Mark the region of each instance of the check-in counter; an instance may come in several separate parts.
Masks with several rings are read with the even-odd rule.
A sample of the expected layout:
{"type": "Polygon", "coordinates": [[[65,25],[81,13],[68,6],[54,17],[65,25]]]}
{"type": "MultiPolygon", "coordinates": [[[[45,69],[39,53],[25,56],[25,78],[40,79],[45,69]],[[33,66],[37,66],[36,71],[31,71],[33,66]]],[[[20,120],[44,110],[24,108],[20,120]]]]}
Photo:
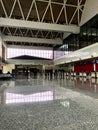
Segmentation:
{"type": "Polygon", "coordinates": [[[76,77],[76,72],[73,73],[74,77],[76,77]]]}
{"type": "Polygon", "coordinates": [[[87,80],[86,76],[85,78],[84,76],[83,81],[86,82],[87,80]]]}
{"type": "Polygon", "coordinates": [[[73,76],[73,74],[75,73],[71,72],[71,76],[73,76]]]}
{"type": "Polygon", "coordinates": [[[96,83],[96,79],[95,78],[91,78],[91,83],[95,83],[94,84],[96,83]]]}
{"type": "Polygon", "coordinates": [[[69,78],[69,73],[67,71],[66,76],[66,78],[69,78]]]}
{"type": "Polygon", "coordinates": [[[76,72],[73,72],[73,78],[75,81],[76,77],[76,72]]]}
{"type": "Polygon", "coordinates": [[[80,82],[81,81],[83,80],[83,72],[80,72],[79,75],[80,82]]]}
{"type": "Polygon", "coordinates": [[[83,72],[83,77],[85,78],[87,76],[86,72],[83,72]]]}
{"type": "Polygon", "coordinates": [[[66,72],[64,72],[64,78],[66,78],[66,72]]]}
{"type": "Polygon", "coordinates": [[[71,74],[71,79],[75,78],[74,77],[74,73],[72,71],[71,73],[70,76],[71,74]]]}
{"type": "Polygon", "coordinates": [[[67,76],[70,74],[67,72],[66,75],[67,76]]]}
{"type": "Polygon", "coordinates": [[[95,72],[91,72],[91,78],[95,78],[95,72]]]}
{"type": "Polygon", "coordinates": [[[82,77],[83,75],[83,73],[81,71],[79,74],[79,77],[82,77]]]}
{"type": "Polygon", "coordinates": [[[98,79],[97,80],[96,78],[95,83],[98,84],[98,79]]]}
{"type": "Polygon", "coordinates": [[[98,78],[98,72],[96,72],[96,78],[98,78]]]}
{"type": "Polygon", "coordinates": [[[66,79],[67,75],[67,72],[64,72],[64,76],[66,79]]]}

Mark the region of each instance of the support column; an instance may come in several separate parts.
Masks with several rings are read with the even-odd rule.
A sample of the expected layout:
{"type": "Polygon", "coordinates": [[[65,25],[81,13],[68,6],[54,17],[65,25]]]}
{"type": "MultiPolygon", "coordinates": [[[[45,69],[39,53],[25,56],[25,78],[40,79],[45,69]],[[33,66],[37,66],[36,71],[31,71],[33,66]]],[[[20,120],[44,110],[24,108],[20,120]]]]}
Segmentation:
{"type": "Polygon", "coordinates": [[[97,77],[96,72],[96,63],[95,61],[93,65],[94,67],[94,72],[95,74],[94,78],[96,78],[97,77]]]}
{"type": "Polygon", "coordinates": [[[91,81],[92,83],[96,83],[97,81],[96,77],[97,79],[96,67],[96,60],[94,60],[93,67],[94,69],[92,73],[91,71],[91,81]]]}
{"type": "Polygon", "coordinates": [[[2,58],[2,38],[0,36],[0,58],[2,58]]]}
{"type": "Polygon", "coordinates": [[[2,61],[2,38],[0,36],[0,73],[2,73],[2,65],[1,67],[2,61]]]}
{"type": "Polygon", "coordinates": [[[3,42],[4,51],[5,53],[3,58],[5,59],[6,62],[7,56],[7,47],[5,42],[3,42]]]}
{"type": "Polygon", "coordinates": [[[43,73],[43,79],[47,78],[45,76],[45,66],[43,64],[43,71],[42,69],[43,73]]]}

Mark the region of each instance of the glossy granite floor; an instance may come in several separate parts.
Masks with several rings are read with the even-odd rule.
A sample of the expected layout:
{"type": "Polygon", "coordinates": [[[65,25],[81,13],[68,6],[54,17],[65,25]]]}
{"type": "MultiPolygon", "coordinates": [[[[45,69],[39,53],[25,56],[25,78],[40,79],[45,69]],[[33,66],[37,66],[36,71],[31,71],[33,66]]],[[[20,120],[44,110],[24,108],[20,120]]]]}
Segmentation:
{"type": "Polygon", "coordinates": [[[18,80],[6,81],[0,81],[0,130],[98,130],[98,81],[94,79],[88,80],[84,79],[80,79],[76,80],[76,79],[53,80],[29,79],[30,80],[24,79],[16,79],[18,80]]]}

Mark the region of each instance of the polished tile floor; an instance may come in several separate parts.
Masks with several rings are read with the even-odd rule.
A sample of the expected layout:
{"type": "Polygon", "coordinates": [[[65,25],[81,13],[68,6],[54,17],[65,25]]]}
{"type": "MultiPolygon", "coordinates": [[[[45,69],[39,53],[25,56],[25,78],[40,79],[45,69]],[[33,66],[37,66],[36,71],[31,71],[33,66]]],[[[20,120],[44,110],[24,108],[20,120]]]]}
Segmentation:
{"type": "Polygon", "coordinates": [[[83,79],[77,79],[79,80],[74,79],[54,80],[31,79],[22,79],[18,80],[8,81],[0,81],[0,130],[98,130],[98,81],[95,79],[89,79],[91,80],[83,79]]]}

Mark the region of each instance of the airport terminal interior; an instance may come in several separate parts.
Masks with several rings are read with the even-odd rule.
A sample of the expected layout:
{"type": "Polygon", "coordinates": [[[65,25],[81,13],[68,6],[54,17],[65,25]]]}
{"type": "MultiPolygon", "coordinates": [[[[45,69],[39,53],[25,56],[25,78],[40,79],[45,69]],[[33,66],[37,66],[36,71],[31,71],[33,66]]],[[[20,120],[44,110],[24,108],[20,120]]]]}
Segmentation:
{"type": "Polygon", "coordinates": [[[0,130],[98,130],[98,0],[30,0],[0,0],[0,130]]]}

